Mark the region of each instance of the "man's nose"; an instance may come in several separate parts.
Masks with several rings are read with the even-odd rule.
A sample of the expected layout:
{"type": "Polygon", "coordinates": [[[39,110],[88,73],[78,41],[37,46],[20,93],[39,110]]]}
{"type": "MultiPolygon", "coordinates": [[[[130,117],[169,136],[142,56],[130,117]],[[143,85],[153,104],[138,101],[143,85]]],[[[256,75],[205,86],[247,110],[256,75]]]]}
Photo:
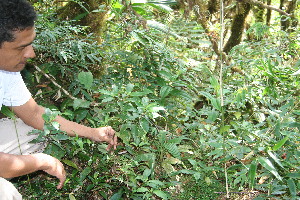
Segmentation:
{"type": "Polygon", "coordinates": [[[26,47],[24,57],[27,58],[33,58],[37,55],[35,53],[32,45],[30,45],[26,47]]]}

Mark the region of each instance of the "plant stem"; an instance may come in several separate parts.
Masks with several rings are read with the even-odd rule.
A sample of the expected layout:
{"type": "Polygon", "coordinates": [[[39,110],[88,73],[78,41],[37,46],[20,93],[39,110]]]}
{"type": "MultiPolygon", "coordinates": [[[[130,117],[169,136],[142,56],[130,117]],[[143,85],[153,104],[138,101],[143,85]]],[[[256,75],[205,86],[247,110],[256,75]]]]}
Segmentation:
{"type": "MultiPolygon", "coordinates": [[[[224,131],[225,123],[224,105],[223,86],[223,51],[222,51],[224,40],[223,42],[224,34],[223,36],[224,24],[224,9],[223,0],[220,0],[220,22],[221,26],[220,31],[220,37],[219,52],[221,52],[220,55],[220,71],[219,75],[220,93],[221,113],[222,122],[221,123],[220,131],[223,137],[223,147],[224,155],[226,155],[226,147],[225,143],[226,139],[226,131],[224,131]]],[[[229,192],[228,179],[227,170],[226,161],[225,159],[224,167],[226,190],[226,198],[229,198],[229,192]]]]}

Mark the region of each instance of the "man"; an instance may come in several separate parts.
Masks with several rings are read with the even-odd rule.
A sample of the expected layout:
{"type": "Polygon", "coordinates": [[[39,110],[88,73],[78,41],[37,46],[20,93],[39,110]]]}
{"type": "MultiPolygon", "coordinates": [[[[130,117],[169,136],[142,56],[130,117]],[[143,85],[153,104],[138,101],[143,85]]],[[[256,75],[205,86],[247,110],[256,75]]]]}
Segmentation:
{"type": "MultiPolygon", "coordinates": [[[[59,179],[58,189],[62,188],[66,178],[66,173],[61,162],[54,157],[41,153],[44,148],[44,144],[33,144],[28,142],[37,137],[36,135],[28,135],[27,133],[34,129],[43,129],[44,123],[42,116],[45,109],[37,104],[26,87],[19,72],[25,67],[27,59],[35,57],[35,53],[33,49],[32,44],[36,35],[34,25],[36,14],[32,6],[25,0],[1,0],[0,3],[0,110],[2,105],[9,106],[18,118],[17,120],[3,119],[0,122],[0,200],[17,199],[22,199],[22,197],[16,189],[7,179],[17,177],[37,171],[42,170],[59,179]]],[[[77,135],[81,137],[85,137],[97,142],[108,142],[108,150],[112,148],[116,149],[117,143],[117,138],[114,131],[111,127],[91,128],[69,121],[59,116],[55,119],[60,125],[60,129],[66,132],[71,136],[77,135]]]]}

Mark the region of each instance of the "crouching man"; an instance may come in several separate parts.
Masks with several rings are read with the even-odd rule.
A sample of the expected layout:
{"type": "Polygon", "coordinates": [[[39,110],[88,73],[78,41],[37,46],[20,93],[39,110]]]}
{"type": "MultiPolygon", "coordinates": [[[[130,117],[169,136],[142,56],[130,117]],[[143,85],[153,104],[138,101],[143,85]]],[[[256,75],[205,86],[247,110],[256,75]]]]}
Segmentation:
{"type": "MultiPolygon", "coordinates": [[[[20,72],[25,66],[27,59],[35,57],[35,53],[32,44],[36,36],[34,24],[36,19],[36,14],[33,7],[25,0],[1,0],[0,3],[0,110],[2,105],[9,106],[18,118],[16,120],[4,119],[0,119],[0,200],[18,200],[23,199],[21,195],[13,185],[8,180],[12,178],[28,174],[39,170],[43,170],[50,175],[57,177],[59,180],[58,189],[62,188],[66,179],[66,174],[63,165],[60,161],[53,157],[42,153],[45,144],[34,144],[29,142],[38,136],[26,134],[34,129],[38,129],[42,130],[44,126],[44,121],[42,117],[44,113],[44,108],[38,105],[32,97],[21,77],[20,72]]],[[[108,150],[112,148],[116,150],[117,142],[117,138],[114,130],[110,127],[92,128],[81,125],[58,116],[56,120],[60,125],[60,129],[72,136],[78,135],[80,137],[85,137],[97,142],[108,142],[108,150]]]]}

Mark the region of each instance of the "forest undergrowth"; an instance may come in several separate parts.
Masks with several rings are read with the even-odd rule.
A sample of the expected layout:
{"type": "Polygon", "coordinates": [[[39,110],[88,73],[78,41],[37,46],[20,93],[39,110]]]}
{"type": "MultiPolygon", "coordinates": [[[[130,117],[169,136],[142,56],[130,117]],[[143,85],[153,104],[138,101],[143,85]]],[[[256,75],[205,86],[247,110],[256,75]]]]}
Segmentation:
{"type": "MultiPolygon", "coordinates": [[[[25,199],[108,199],[112,200],[123,199],[227,199],[299,199],[300,183],[300,98],[300,28],[288,32],[280,29],[278,16],[269,27],[255,22],[245,34],[255,38],[242,41],[227,54],[228,62],[223,62],[213,49],[207,34],[201,25],[192,17],[186,20],[181,13],[162,11],[156,7],[137,5],[148,12],[140,14],[148,20],[146,29],[138,23],[140,18],[130,12],[120,12],[120,4],[114,3],[111,9],[112,14],[100,43],[89,33],[87,27],[78,25],[74,21],[58,20],[54,10],[46,9],[39,4],[39,19],[36,26],[37,38],[34,45],[38,55],[22,73],[36,101],[48,108],[44,117],[46,124],[39,140],[48,142],[46,152],[61,160],[64,164],[68,175],[64,189],[56,190],[57,179],[40,172],[14,179],[25,199]],[[59,114],[71,120],[93,127],[112,126],[117,132],[120,144],[115,152],[106,152],[106,144],[90,142],[90,140],[61,134],[53,119],[59,114]]],[[[218,30],[221,25],[217,24],[214,28],[218,30]]]]}

